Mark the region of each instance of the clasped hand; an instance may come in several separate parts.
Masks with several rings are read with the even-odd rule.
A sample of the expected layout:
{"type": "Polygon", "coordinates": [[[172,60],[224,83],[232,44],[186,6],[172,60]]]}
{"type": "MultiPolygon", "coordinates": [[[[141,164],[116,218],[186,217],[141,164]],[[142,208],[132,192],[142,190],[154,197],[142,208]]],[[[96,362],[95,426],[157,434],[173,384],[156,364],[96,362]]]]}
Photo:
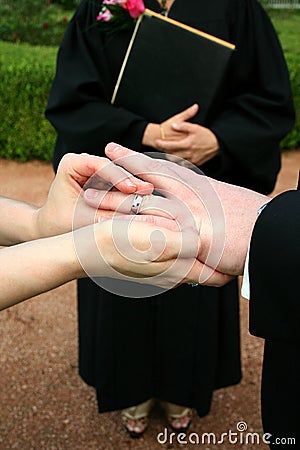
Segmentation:
{"type": "Polygon", "coordinates": [[[73,241],[77,258],[80,264],[75,277],[90,276],[110,277],[142,282],[168,288],[183,282],[194,282],[198,279],[199,264],[195,259],[197,240],[194,233],[180,234],[167,227],[159,227],[164,233],[157,233],[158,227],[151,223],[151,215],[147,224],[135,221],[124,230],[124,222],[108,220],[114,213],[114,204],[109,208],[94,208],[95,204],[99,205],[99,196],[104,198],[103,206],[108,198],[105,194],[123,195],[130,203],[136,192],[143,195],[150,195],[154,188],[152,183],[138,178],[108,159],[86,154],[67,154],[63,158],[58,168],[57,174],[51,186],[46,203],[40,208],[35,209],[33,213],[34,232],[33,239],[67,233],[73,229],[73,241]],[[90,193],[89,202],[85,201],[84,191],[90,193]],[[92,186],[93,190],[87,189],[92,186]],[[90,195],[94,192],[96,196],[90,195]]]}
{"type": "Polygon", "coordinates": [[[171,161],[173,156],[182,158],[197,166],[200,166],[217,155],[219,148],[219,144],[215,134],[208,128],[189,121],[198,113],[199,106],[196,104],[171,117],[160,124],[156,124],[150,123],[146,128],[143,140],[144,145],[150,146],[167,154],[171,161]]]}
{"type": "MultiPolygon", "coordinates": [[[[225,284],[234,276],[242,274],[253,227],[257,217],[257,209],[271,199],[265,196],[246,189],[217,181],[174,163],[158,159],[153,159],[146,155],[140,154],[114,144],[109,144],[106,149],[106,155],[118,165],[141,178],[153,184],[160,196],[152,195],[146,195],[138,216],[133,217],[135,221],[151,223],[156,226],[187,233],[197,233],[197,242],[195,246],[195,256],[200,263],[198,277],[198,282],[203,284],[219,286],[225,284]]],[[[127,196],[120,192],[109,192],[105,196],[94,190],[86,190],[85,199],[90,206],[96,207],[100,206],[102,210],[116,210],[119,218],[128,219],[129,208],[127,196]]]]}
{"type": "Polygon", "coordinates": [[[76,228],[77,243],[82,251],[81,260],[86,260],[84,266],[90,268],[84,271],[99,276],[116,276],[107,268],[114,268],[122,274],[132,277],[154,277],[160,273],[160,278],[151,281],[166,286],[179,284],[183,282],[198,282],[202,284],[217,286],[225,284],[233,277],[242,273],[249,243],[258,208],[270,199],[266,196],[235,186],[219,182],[173,162],[153,158],[110,143],[105,150],[109,159],[88,155],[67,155],[62,160],[56,177],[51,187],[47,201],[43,207],[35,210],[37,237],[64,233],[76,228]],[[133,198],[138,192],[143,199],[138,215],[131,215],[133,198]],[[101,253],[101,264],[92,258],[92,237],[96,243],[95,254],[101,253]],[[95,223],[92,233],[84,226],[95,223]],[[129,221],[130,227],[124,224],[124,220],[129,221]],[[170,266],[174,269],[166,274],[170,266]],[[126,227],[127,235],[122,232],[126,227]]]}

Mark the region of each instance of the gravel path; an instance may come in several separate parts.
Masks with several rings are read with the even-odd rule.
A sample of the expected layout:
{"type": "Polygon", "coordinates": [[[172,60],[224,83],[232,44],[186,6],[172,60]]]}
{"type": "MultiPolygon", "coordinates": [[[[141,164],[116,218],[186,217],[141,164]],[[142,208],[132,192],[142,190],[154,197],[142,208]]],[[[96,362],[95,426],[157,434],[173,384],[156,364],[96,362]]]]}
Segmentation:
{"type": "MultiPolygon", "coordinates": [[[[210,414],[202,419],[195,417],[185,443],[170,443],[170,433],[166,443],[158,442],[157,435],[165,430],[165,421],[162,413],[158,407],[153,411],[149,428],[140,440],[131,440],[120,424],[118,412],[98,415],[94,391],[83,383],[77,373],[77,331],[76,286],[73,282],[0,313],[0,450],[16,449],[21,450],[117,450],[134,449],[138,450],[175,449],[207,449],[264,450],[268,448],[261,440],[262,431],[260,417],[259,399],[262,350],[262,340],[249,335],[247,330],[248,318],[247,301],[241,299],[243,379],[240,385],[215,392],[210,414]],[[258,433],[261,442],[247,445],[245,432],[232,435],[231,440],[224,438],[224,443],[213,444],[213,434],[209,445],[207,437],[204,445],[195,445],[198,437],[201,443],[202,433],[214,433],[216,440],[220,439],[222,433],[237,432],[238,422],[245,422],[248,432],[258,433]],[[240,443],[233,442],[237,438],[240,443]]],[[[0,194],[40,204],[44,201],[53,176],[51,164],[34,161],[25,164],[0,160],[0,194]]],[[[290,151],[283,154],[283,168],[278,179],[276,193],[295,187],[300,165],[300,151],[290,151]]],[[[238,424],[240,431],[244,424],[238,424]]]]}

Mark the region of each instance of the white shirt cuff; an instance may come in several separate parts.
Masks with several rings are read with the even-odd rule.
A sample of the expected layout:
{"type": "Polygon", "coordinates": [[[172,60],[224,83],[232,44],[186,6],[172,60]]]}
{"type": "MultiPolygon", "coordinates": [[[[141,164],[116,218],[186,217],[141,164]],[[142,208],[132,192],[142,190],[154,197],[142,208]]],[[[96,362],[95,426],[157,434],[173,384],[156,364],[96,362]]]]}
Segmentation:
{"type": "Polygon", "coordinates": [[[243,278],[241,292],[242,297],[243,297],[248,300],[250,299],[250,292],[249,273],[249,255],[250,245],[249,245],[246,257],[244,268],[243,278]]]}

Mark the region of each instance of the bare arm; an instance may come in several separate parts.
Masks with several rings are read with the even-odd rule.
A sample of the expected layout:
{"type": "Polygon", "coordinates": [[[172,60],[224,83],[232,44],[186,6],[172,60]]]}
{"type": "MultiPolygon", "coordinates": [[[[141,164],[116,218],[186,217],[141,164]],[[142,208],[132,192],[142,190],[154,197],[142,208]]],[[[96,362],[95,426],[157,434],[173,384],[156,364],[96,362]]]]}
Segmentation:
{"type": "Polygon", "coordinates": [[[164,288],[170,288],[180,283],[196,281],[202,265],[193,256],[191,241],[188,236],[184,249],[182,245],[182,239],[179,233],[167,230],[162,234],[156,235],[157,228],[146,223],[132,222],[125,234],[120,232],[120,227],[124,231],[124,224],[109,220],[104,222],[78,229],[73,232],[47,238],[40,239],[9,247],[0,251],[0,281],[1,285],[0,296],[0,310],[47,291],[74,279],[90,276],[94,277],[110,277],[160,286],[164,288]],[[184,263],[178,259],[179,254],[183,259],[184,263]],[[182,276],[177,272],[179,266],[182,276]]]}
{"type": "Polygon", "coordinates": [[[27,203],[3,197],[0,197],[0,245],[5,246],[9,246],[14,244],[31,240],[37,238],[37,231],[34,225],[35,221],[34,216],[39,207],[27,203]]]}
{"type": "Polygon", "coordinates": [[[108,159],[86,154],[68,154],[63,157],[59,166],[57,174],[52,183],[47,200],[41,208],[27,203],[7,198],[0,197],[0,245],[4,246],[11,245],[31,240],[55,235],[71,231],[73,224],[73,217],[75,210],[80,213],[80,219],[77,223],[77,227],[90,224],[97,220],[95,212],[84,203],[81,198],[84,186],[88,183],[100,183],[107,186],[114,186],[124,193],[130,194],[140,190],[151,193],[153,188],[149,182],[145,183],[113,165],[108,159]]]}
{"type": "MultiPolygon", "coordinates": [[[[116,167],[107,159],[84,154],[80,155],[68,154],[62,160],[55,178],[51,186],[47,201],[41,208],[22,202],[6,198],[0,198],[0,245],[9,246],[15,244],[20,244],[0,250],[0,281],[1,285],[0,302],[0,309],[7,307],[32,296],[46,291],[77,277],[85,275],[78,259],[74,248],[73,237],[71,233],[63,234],[72,230],[75,207],[79,217],[76,223],[77,227],[83,227],[98,220],[98,214],[82,200],[83,186],[91,180],[103,184],[115,186],[123,192],[129,194],[139,190],[152,191],[153,186],[127,174],[124,170],[116,167]]],[[[99,241],[106,236],[99,235],[99,241]]],[[[109,233],[105,241],[109,241],[109,233]]],[[[104,268],[100,264],[99,271],[104,268]]]]}

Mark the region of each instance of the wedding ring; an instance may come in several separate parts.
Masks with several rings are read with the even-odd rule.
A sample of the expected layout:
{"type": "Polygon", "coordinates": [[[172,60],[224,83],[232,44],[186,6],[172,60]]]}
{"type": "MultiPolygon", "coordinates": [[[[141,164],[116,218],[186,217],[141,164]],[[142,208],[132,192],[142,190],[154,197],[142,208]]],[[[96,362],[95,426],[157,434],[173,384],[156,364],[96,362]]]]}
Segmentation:
{"type": "Polygon", "coordinates": [[[164,129],[162,125],[160,125],[161,140],[162,139],[163,141],[166,137],[164,129]]]}
{"type": "Polygon", "coordinates": [[[130,211],[131,214],[135,214],[135,215],[139,214],[140,209],[142,204],[143,198],[144,197],[138,194],[135,194],[133,199],[130,211]]]}

